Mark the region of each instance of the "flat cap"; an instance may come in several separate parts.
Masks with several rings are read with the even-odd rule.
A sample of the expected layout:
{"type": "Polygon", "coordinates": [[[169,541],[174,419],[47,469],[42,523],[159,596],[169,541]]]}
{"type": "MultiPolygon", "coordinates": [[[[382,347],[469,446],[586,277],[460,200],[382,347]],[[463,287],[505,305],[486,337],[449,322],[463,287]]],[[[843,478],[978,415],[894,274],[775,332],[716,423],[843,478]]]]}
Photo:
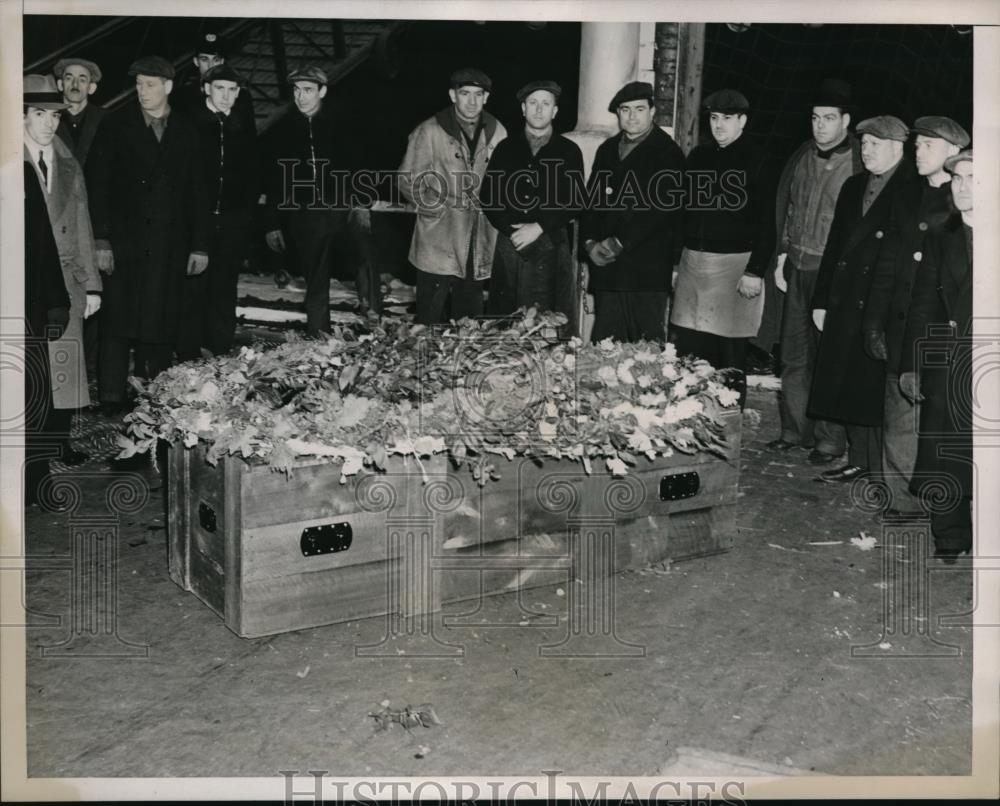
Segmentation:
{"type": "Polygon", "coordinates": [[[857,125],[856,130],[858,135],[867,134],[878,138],[905,142],[909,135],[909,130],[905,123],[897,117],[889,115],[881,115],[864,120],[857,125]]]}
{"type": "Polygon", "coordinates": [[[328,78],[326,72],[317,66],[309,64],[292,70],[287,77],[288,84],[293,84],[298,81],[310,81],[322,86],[328,85],[328,78]]]}
{"type": "Polygon", "coordinates": [[[743,94],[733,89],[723,89],[710,94],[703,102],[702,109],[709,112],[734,113],[746,113],[749,109],[749,102],[743,94]]]}
{"type": "Polygon", "coordinates": [[[227,42],[221,34],[213,31],[208,31],[201,34],[196,42],[195,49],[195,54],[209,54],[218,55],[225,58],[228,52],[227,42]]]}
{"type": "Polygon", "coordinates": [[[838,79],[824,79],[809,104],[809,108],[818,107],[837,107],[843,110],[852,110],[854,106],[852,95],[852,88],[848,82],[838,79]]]}
{"type": "Polygon", "coordinates": [[[973,159],[973,149],[967,149],[946,159],[944,166],[948,172],[953,173],[956,166],[961,162],[967,161],[972,163],[973,159]]]}
{"type": "Polygon", "coordinates": [[[616,113],[619,106],[624,103],[637,100],[648,100],[652,106],[653,98],[653,88],[651,84],[647,82],[634,81],[625,85],[615,94],[608,107],[608,111],[612,113],[616,113]]]}
{"type": "Polygon", "coordinates": [[[965,148],[969,143],[971,139],[965,129],[952,119],[941,116],[924,116],[916,119],[912,127],[913,133],[929,137],[942,139],[961,148],[965,148]]]}
{"type": "Polygon", "coordinates": [[[64,100],[63,95],[58,89],[54,79],[51,75],[30,74],[23,77],[23,105],[40,109],[57,110],[68,108],[68,104],[64,100]]]}
{"type": "Polygon", "coordinates": [[[151,55],[142,57],[133,62],[129,68],[128,74],[133,76],[138,75],[142,75],[160,77],[171,81],[175,76],[175,68],[170,62],[159,56],[151,55]]]}
{"type": "Polygon", "coordinates": [[[227,64],[220,64],[211,68],[202,76],[201,80],[202,84],[209,83],[216,81],[228,81],[236,83],[239,86],[244,86],[245,82],[241,76],[227,64]]]}
{"type": "Polygon", "coordinates": [[[453,72],[450,78],[450,87],[454,89],[464,86],[477,86],[488,92],[492,90],[492,82],[489,76],[479,69],[470,67],[464,67],[453,72]]]}
{"type": "Polygon", "coordinates": [[[536,80],[528,83],[518,90],[517,95],[518,102],[524,102],[526,98],[536,91],[540,90],[544,90],[553,94],[557,102],[561,94],[561,88],[556,82],[548,80],[536,80]]]}
{"type": "Polygon", "coordinates": [[[85,68],[89,73],[93,83],[99,83],[102,77],[102,72],[98,65],[90,60],[82,58],[61,58],[53,67],[53,73],[57,79],[61,79],[66,68],[73,65],[77,65],[85,68]]]}

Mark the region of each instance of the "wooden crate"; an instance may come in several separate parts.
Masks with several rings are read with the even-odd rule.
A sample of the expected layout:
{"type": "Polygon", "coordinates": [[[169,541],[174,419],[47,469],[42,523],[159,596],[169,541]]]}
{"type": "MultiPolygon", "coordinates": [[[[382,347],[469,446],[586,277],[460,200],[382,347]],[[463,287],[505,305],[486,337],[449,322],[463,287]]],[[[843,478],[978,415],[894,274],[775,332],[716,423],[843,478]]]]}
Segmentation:
{"type": "Polygon", "coordinates": [[[228,456],[213,467],[204,460],[205,448],[168,448],[169,571],[172,579],[218,613],[237,635],[253,637],[394,612],[410,615],[436,610],[442,603],[567,581],[579,559],[580,546],[598,541],[613,554],[600,559],[602,572],[610,573],[669,558],[677,560],[724,551],[732,547],[739,468],[740,416],[726,416],[730,447],[727,460],[707,454],[680,455],[642,464],[623,479],[613,479],[599,466],[590,477],[575,463],[549,461],[540,466],[524,458],[502,464],[502,479],[479,488],[466,467],[455,469],[443,455],[421,464],[393,457],[385,474],[359,474],[341,485],[339,465],[303,461],[289,477],[228,456]]]}

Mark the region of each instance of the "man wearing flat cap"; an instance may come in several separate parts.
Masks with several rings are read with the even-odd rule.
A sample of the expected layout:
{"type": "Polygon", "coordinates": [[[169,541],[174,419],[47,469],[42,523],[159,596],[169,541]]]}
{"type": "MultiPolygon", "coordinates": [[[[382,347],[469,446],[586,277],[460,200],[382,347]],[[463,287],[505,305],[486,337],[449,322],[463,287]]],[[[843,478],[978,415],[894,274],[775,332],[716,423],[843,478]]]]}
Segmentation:
{"type": "Polygon", "coordinates": [[[609,337],[619,341],[665,340],[664,317],[671,285],[675,251],[679,245],[680,214],[683,208],[683,153],[673,139],[654,124],[653,86],[644,82],[631,82],[620,89],[609,104],[609,111],[617,116],[620,131],[598,147],[587,186],[588,208],[582,216],[581,238],[590,266],[589,287],[594,296],[595,320],[591,337],[595,342],[609,337]]]}
{"type": "Polygon", "coordinates": [[[416,207],[417,217],[408,258],[417,270],[416,299],[416,321],[424,325],[483,315],[483,285],[491,275],[497,232],[482,210],[479,194],[488,162],[507,133],[502,124],[484,108],[493,85],[489,77],[478,68],[462,68],[451,74],[449,96],[452,104],[418,125],[409,135],[407,150],[398,172],[399,190],[416,207]]]}
{"type": "MultiPolygon", "coordinates": [[[[353,238],[350,220],[352,199],[349,194],[352,174],[364,166],[363,146],[342,118],[335,114],[328,95],[328,78],[322,69],[313,64],[292,70],[287,79],[293,90],[293,108],[276,124],[269,135],[270,151],[266,159],[265,186],[267,201],[267,243],[274,252],[285,253],[287,245],[294,247],[305,284],[305,303],[308,333],[313,336],[330,332],[329,290],[331,277],[338,254],[337,247],[353,238]]],[[[366,293],[359,285],[359,297],[366,293]]]]}
{"type": "Polygon", "coordinates": [[[885,363],[871,358],[865,351],[862,324],[872,278],[872,270],[884,239],[894,192],[914,170],[911,163],[902,161],[904,145],[909,135],[909,128],[897,118],[886,114],[863,121],[857,125],[866,173],[849,177],[839,194],[812,301],[814,324],[821,333],[807,412],[813,418],[845,424],[849,446],[847,465],[822,472],[820,478],[830,482],[846,482],[865,477],[881,482],[881,432],[885,379],[885,363]]]}
{"type": "Polygon", "coordinates": [[[89,153],[97,131],[106,113],[103,107],[90,102],[90,96],[94,94],[102,77],[102,72],[96,63],[85,58],[71,57],[60,59],[52,69],[58,86],[68,107],[61,116],[57,134],[69,147],[86,173],[89,153]]]}
{"type": "Polygon", "coordinates": [[[136,99],[105,119],[95,144],[91,205],[100,266],[107,274],[101,332],[99,387],[102,405],[108,415],[121,411],[125,404],[130,351],[134,348],[136,376],[152,378],[171,364],[180,326],[185,276],[202,273],[208,265],[208,222],[197,132],[192,122],[170,107],[169,97],[173,88],[174,66],[159,56],[145,56],[132,63],[128,74],[135,77],[136,99]]]}
{"type": "Polygon", "coordinates": [[[521,307],[535,305],[544,310],[561,312],[568,317],[567,333],[576,332],[575,299],[575,276],[570,243],[569,223],[580,213],[580,201],[574,201],[573,177],[583,178],[583,161],[579,146],[553,130],[561,88],[555,82],[542,80],[528,83],[517,92],[526,125],[499,143],[489,164],[481,196],[486,216],[499,233],[490,283],[490,313],[506,315],[521,307]]]}
{"type": "Polygon", "coordinates": [[[237,115],[235,105],[243,90],[244,80],[225,63],[209,69],[204,76],[205,93],[202,105],[193,112],[193,122],[199,134],[201,169],[206,188],[205,200],[210,222],[208,255],[209,265],[205,272],[185,278],[186,301],[177,351],[180,360],[199,358],[203,349],[217,355],[228,352],[232,345],[235,332],[238,277],[250,241],[250,220],[259,195],[256,129],[237,115]]]}
{"type": "Polygon", "coordinates": [[[772,450],[787,451],[798,447],[811,448],[809,462],[826,465],[843,455],[846,441],[844,427],[837,423],[814,420],[807,415],[809,389],[813,377],[819,333],[814,326],[810,306],[838,195],[846,178],[863,170],[859,142],[849,131],[853,107],[851,89],[846,82],[828,78],[810,99],[813,136],[795,151],[780,174],[776,196],[776,269],[773,276],[775,290],[785,293],[765,299],[763,322],[757,341],[769,351],[776,335],[780,334],[781,365],[780,436],[766,445],[772,450]]]}
{"type": "MultiPolygon", "coordinates": [[[[194,70],[186,67],[187,76],[173,94],[177,108],[191,116],[204,106],[206,96],[205,77],[209,70],[225,64],[229,54],[230,44],[222,34],[214,30],[202,31],[195,42],[192,63],[194,70]]],[[[244,127],[255,127],[256,122],[253,104],[248,88],[244,87],[238,94],[231,111],[244,127]]]]}
{"type": "Polygon", "coordinates": [[[973,457],[974,354],[973,327],[973,152],[968,149],[948,158],[944,166],[952,175],[950,187],[956,212],[938,229],[929,231],[925,243],[925,257],[915,277],[911,306],[901,353],[900,388],[914,402],[921,401],[918,453],[910,489],[916,496],[927,495],[936,556],[951,564],[960,553],[972,551],[971,505],[974,496],[973,457]]]}
{"type": "Polygon", "coordinates": [[[70,302],[68,321],[61,338],[50,342],[48,353],[53,407],[48,419],[46,431],[60,442],[62,462],[71,465],[80,464],[88,457],[70,448],[69,435],[73,413],[90,404],[86,366],[83,348],[83,322],[101,308],[102,281],[97,268],[96,254],[83,171],[67,145],[56,136],[60,114],[66,106],[52,76],[29,75],[24,78],[24,161],[35,169],[45,202],[70,302]]]}
{"type": "Polygon", "coordinates": [[[733,368],[739,373],[735,381],[740,391],[740,406],[745,402],[747,346],[749,338],[757,335],[763,307],[763,277],[774,248],[774,183],[767,170],[764,156],[743,134],[750,102],[737,90],[723,89],[709,95],[703,103],[714,142],[694,148],[684,164],[687,190],[684,220],[684,245],[671,310],[671,338],[680,353],[704,358],[717,368],[733,368]]]}
{"type": "Polygon", "coordinates": [[[886,362],[883,434],[883,473],[890,499],[883,517],[889,519],[911,517],[921,514],[919,502],[909,491],[918,449],[917,430],[920,406],[909,401],[899,390],[899,366],[915,277],[921,271],[927,232],[941,226],[952,213],[951,176],[944,167],[945,161],[969,144],[969,136],[959,124],[945,116],[918,117],[911,128],[915,136],[916,175],[899,187],[892,199],[890,217],[877,261],[873,269],[873,278],[863,324],[869,356],[886,362]]]}

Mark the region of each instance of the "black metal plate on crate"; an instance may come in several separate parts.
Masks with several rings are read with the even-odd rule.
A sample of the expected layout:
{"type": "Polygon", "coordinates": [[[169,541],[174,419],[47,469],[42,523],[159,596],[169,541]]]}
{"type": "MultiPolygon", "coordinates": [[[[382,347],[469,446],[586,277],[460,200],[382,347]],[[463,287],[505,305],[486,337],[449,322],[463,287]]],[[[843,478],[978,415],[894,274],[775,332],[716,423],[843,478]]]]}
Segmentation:
{"type": "Polygon", "coordinates": [[[675,501],[696,496],[700,489],[700,478],[698,473],[693,471],[662,476],[660,483],[659,494],[660,501],[675,501]]]}
{"type": "Polygon", "coordinates": [[[200,502],[199,507],[199,522],[202,529],[213,534],[217,528],[217,522],[215,510],[204,502],[200,502]]]}
{"type": "Polygon", "coordinates": [[[346,521],[310,527],[303,529],[300,540],[300,546],[303,556],[315,556],[338,552],[346,550],[351,546],[353,535],[351,525],[346,521]]]}

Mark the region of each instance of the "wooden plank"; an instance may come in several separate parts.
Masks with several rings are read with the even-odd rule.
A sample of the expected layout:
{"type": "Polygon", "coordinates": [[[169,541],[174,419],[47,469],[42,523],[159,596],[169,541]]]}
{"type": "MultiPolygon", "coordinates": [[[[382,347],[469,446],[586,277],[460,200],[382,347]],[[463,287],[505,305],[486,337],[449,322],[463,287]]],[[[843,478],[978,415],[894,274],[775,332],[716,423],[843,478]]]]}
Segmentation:
{"type": "Polygon", "coordinates": [[[225,505],[225,528],[223,536],[223,544],[225,549],[223,578],[224,594],[224,616],[227,626],[236,631],[241,623],[243,603],[243,528],[242,515],[243,493],[243,480],[247,467],[243,461],[227,459],[224,465],[225,505]]]}
{"type": "Polygon", "coordinates": [[[190,590],[188,566],[189,524],[188,519],[187,500],[189,492],[188,467],[189,453],[175,445],[169,445],[167,455],[167,529],[168,551],[168,572],[172,580],[185,590],[190,590]]]}

